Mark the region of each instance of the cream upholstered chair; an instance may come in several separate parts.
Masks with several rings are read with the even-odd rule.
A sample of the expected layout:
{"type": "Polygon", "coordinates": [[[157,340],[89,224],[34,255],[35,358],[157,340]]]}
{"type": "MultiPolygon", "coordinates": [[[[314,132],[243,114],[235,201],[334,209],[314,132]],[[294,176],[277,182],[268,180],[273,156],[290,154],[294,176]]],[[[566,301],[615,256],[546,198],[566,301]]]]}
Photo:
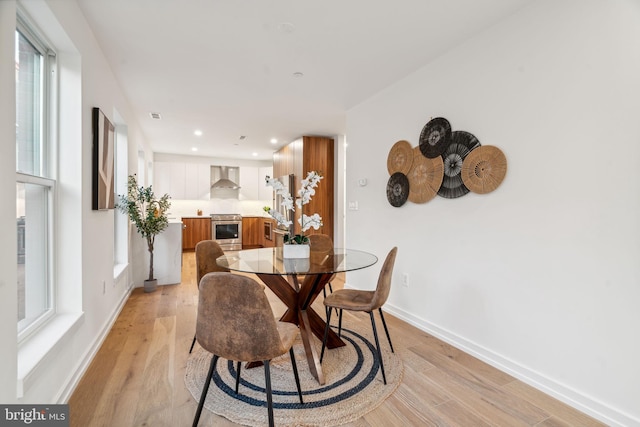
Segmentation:
{"type": "Polygon", "coordinates": [[[300,402],[303,403],[298,373],[292,346],[298,333],[298,328],[295,324],[276,321],[264,289],[251,277],[219,272],[205,274],[200,284],[196,334],[199,344],[213,355],[196,414],[192,426],[197,426],[215,367],[219,357],[238,362],[262,361],[264,363],[269,425],[274,426],[270,371],[270,360],[289,351],[300,402]]]}
{"type": "MultiPolygon", "coordinates": [[[[228,272],[229,270],[223,267],[218,266],[216,262],[217,258],[224,255],[224,252],[218,243],[213,240],[204,240],[197,243],[195,247],[196,265],[196,276],[198,288],[200,285],[201,278],[209,272],[228,272]]],[[[196,337],[195,334],[190,348],[189,353],[193,351],[194,346],[196,342],[196,337]]]]}
{"type": "Polygon", "coordinates": [[[322,362],[323,357],[330,324],[331,308],[335,308],[339,310],[339,335],[341,334],[342,318],[342,313],[343,309],[353,311],[360,311],[369,313],[376,345],[377,353],[380,365],[384,383],[386,384],[386,378],[379,341],[377,333],[373,311],[378,310],[392,351],[394,352],[387,326],[381,308],[387,300],[390,290],[392,274],[397,252],[397,247],[393,247],[388,254],[380,272],[376,288],[374,291],[370,291],[347,289],[340,289],[325,298],[324,304],[327,308],[327,319],[320,357],[320,361],[322,362]]]}

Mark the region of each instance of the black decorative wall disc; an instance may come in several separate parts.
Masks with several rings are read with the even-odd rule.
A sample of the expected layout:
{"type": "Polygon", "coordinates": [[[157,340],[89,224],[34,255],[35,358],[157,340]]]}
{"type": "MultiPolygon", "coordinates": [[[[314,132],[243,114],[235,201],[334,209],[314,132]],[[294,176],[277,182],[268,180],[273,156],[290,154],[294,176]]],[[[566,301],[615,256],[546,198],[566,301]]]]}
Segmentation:
{"type": "Polygon", "coordinates": [[[430,120],[424,127],[420,135],[419,142],[420,150],[425,157],[432,158],[442,155],[448,144],[451,136],[451,126],[448,120],[441,117],[430,120]]]}
{"type": "Polygon", "coordinates": [[[397,172],[390,176],[387,185],[387,198],[390,204],[395,207],[399,207],[403,205],[406,201],[408,197],[409,191],[409,181],[406,175],[400,172],[397,172]]]}
{"type": "Polygon", "coordinates": [[[464,131],[452,131],[450,137],[452,145],[454,142],[464,146],[470,151],[482,145],[479,140],[472,134],[468,132],[464,131]]]}
{"type": "Polygon", "coordinates": [[[450,144],[442,155],[444,166],[444,175],[442,184],[437,194],[446,198],[455,198],[460,197],[468,193],[469,189],[464,185],[461,174],[464,159],[471,152],[465,145],[456,143],[450,144]]]}

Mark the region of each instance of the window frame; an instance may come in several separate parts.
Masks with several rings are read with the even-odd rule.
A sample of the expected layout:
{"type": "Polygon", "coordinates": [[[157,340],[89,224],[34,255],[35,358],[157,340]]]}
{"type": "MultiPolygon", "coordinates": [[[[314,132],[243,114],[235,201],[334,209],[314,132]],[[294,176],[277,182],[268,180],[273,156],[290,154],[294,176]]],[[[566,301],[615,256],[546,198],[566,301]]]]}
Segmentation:
{"type": "Polygon", "coordinates": [[[18,164],[16,156],[16,183],[35,185],[45,187],[47,195],[44,215],[46,219],[45,242],[45,282],[47,309],[20,330],[18,319],[16,324],[18,345],[22,344],[35,333],[54,318],[57,313],[57,291],[55,266],[56,262],[55,255],[57,198],[55,169],[57,143],[55,135],[57,112],[55,105],[57,98],[57,68],[56,55],[48,41],[38,33],[37,27],[29,22],[18,8],[15,31],[27,39],[42,57],[42,94],[40,110],[41,119],[40,140],[39,175],[31,174],[18,171],[18,164]]]}

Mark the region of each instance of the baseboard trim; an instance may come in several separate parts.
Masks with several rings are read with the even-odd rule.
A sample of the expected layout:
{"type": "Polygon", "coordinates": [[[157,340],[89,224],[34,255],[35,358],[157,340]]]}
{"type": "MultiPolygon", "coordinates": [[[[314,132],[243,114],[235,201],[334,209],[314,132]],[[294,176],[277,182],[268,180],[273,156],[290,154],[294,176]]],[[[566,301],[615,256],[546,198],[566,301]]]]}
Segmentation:
{"type": "Polygon", "coordinates": [[[540,373],[527,368],[515,362],[443,328],[409,313],[387,302],[384,307],[385,311],[427,333],[475,357],[541,391],[559,400],[576,409],[597,419],[610,426],[617,426],[622,427],[634,425],[640,425],[640,420],[616,409],[562,384],[540,373]]]}

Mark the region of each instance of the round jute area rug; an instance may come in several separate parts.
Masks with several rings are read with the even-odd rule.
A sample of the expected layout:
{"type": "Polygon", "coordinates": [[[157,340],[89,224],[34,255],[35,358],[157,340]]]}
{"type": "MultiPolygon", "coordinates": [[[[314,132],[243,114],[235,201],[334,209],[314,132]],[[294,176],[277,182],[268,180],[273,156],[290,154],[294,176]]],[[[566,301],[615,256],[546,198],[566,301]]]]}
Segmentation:
{"type": "MultiPolygon", "coordinates": [[[[334,349],[325,350],[322,366],[327,383],[321,386],[310,373],[300,338],[293,346],[300,378],[304,404],[299,402],[289,353],[271,361],[271,378],[275,424],[279,426],[334,426],[354,421],[375,408],[394,392],[402,380],[403,366],[399,356],[391,352],[383,330],[379,336],[387,381],[385,386],[379,367],[371,328],[369,322],[364,322],[355,329],[342,329],[342,339],[348,345],[334,349]],[[369,330],[359,331],[367,325],[369,330]]],[[[268,425],[266,400],[264,370],[262,366],[249,369],[242,367],[239,393],[235,394],[235,362],[220,358],[204,404],[205,408],[236,423],[251,426],[263,426],[268,425]]],[[[195,400],[199,401],[212,355],[198,346],[187,361],[185,383],[195,400]]],[[[321,344],[314,340],[319,355],[321,344]]]]}

